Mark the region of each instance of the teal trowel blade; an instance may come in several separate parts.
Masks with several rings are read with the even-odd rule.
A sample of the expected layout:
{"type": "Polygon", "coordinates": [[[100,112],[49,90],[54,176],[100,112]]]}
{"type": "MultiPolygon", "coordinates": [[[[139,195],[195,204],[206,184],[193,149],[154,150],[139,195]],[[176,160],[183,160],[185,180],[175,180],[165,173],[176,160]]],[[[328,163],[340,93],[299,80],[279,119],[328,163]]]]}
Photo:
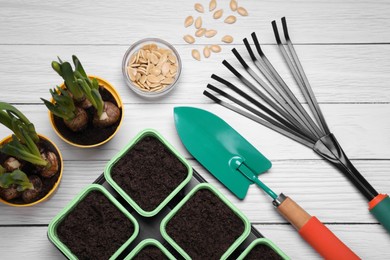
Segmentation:
{"type": "Polygon", "coordinates": [[[227,123],[216,115],[204,110],[192,107],[174,107],[174,115],[176,128],[182,142],[186,148],[192,155],[199,162],[222,183],[239,198],[242,199],[246,196],[249,186],[253,183],[236,169],[243,163],[257,176],[271,168],[271,162],[265,157],[253,146],[227,123]]]}

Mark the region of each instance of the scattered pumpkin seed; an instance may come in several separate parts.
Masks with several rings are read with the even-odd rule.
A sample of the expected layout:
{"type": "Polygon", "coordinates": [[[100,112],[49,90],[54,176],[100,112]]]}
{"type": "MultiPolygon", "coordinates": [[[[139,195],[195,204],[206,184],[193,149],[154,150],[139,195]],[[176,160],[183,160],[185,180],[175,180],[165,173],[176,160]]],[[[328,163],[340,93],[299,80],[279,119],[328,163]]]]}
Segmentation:
{"type": "Polygon", "coordinates": [[[215,19],[218,19],[222,17],[223,13],[223,9],[221,9],[216,11],[215,11],[213,15],[214,20],[215,19]]]}
{"type": "Polygon", "coordinates": [[[236,17],[232,15],[229,16],[223,21],[228,24],[232,24],[236,22],[236,17]]]}
{"type": "Polygon", "coordinates": [[[193,49],[192,52],[192,57],[197,60],[200,61],[201,58],[200,55],[199,51],[195,49],[193,49]]]}
{"type": "Polygon", "coordinates": [[[210,50],[211,49],[207,46],[205,46],[203,52],[205,58],[209,58],[211,53],[210,50]]]}
{"type": "Polygon", "coordinates": [[[199,17],[195,20],[195,27],[196,29],[200,29],[202,25],[202,19],[203,18],[199,17]]]}
{"type": "Polygon", "coordinates": [[[189,35],[186,35],[183,37],[184,41],[185,41],[190,44],[193,44],[195,42],[195,38],[193,36],[189,35]]]}
{"type": "Polygon", "coordinates": [[[210,30],[206,30],[205,35],[204,33],[205,37],[210,38],[216,35],[217,33],[217,31],[212,29],[210,30]]]}
{"type": "Polygon", "coordinates": [[[210,47],[211,51],[215,53],[219,53],[221,51],[221,47],[218,45],[211,45],[210,47]]]}
{"type": "Polygon", "coordinates": [[[199,12],[200,13],[204,13],[204,9],[202,5],[200,3],[196,3],[194,6],[195,10],[199,12]]]}
{"type": "Polygon", "coordinates": [[[233,41],[233,37],[229,35],[224,35],[226,36],[222,37],[222,42],[228,43],[232,43],[233,41]]]}
{"type": "Polygon", "coordinates": [[[184,25],[186,27],[188,27],[192,25],[194,21],[194,18],[192,16],[188,16],[185,20],[184,25]]]}
{"type": "Polygon", "coordinates": [[[216,0],[211,0],[209,4],[209,10],[210,12],[214,10],[216,8],[217,4],[216,0]]]}
{"type": "Polygon", "coordinates": [[[237,5],[237,1],[235,0],[231,0],[230,3],[230,8],[232,11],[236,11],[238,6],[237,5]]]}
{"type": "Polygon", "coordinates": [[[206,30],[205,28],[201,28],[199,29],[195,32],[195,36],[200,37],[201,37],[205,34],[206,30]]]}
{"type": "Polygon", "coordinates": [[[237,10],[238,13],[242,16],[248,16],[248,13],[246,9],[242,7],[238,7],[237,10]]]}

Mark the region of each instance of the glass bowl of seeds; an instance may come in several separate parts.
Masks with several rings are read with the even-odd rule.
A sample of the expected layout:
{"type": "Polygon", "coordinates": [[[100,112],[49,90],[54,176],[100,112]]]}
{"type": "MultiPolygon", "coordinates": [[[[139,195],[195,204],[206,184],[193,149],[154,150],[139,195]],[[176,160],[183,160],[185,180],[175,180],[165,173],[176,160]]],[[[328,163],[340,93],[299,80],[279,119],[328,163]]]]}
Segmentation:
{"type": "Polygon", "coordinates": [[[147,38],[134,43],[125,53],[122,63],[122,71],[127,84],[134,92],[143,97],[148,98],[160,97],[171,91],[175,86],[180,76],[182,67],[181,61],[178,53],[174,47],[166,41],[156,38],[147,38]]]}

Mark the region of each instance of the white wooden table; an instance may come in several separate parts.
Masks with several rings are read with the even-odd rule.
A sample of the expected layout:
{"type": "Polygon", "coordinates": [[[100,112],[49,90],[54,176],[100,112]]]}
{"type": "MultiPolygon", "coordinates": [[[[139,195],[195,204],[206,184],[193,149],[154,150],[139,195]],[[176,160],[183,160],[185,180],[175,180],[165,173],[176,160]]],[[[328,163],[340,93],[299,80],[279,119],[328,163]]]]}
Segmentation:
{"type": "MultiPolygon", "coordinates": [[[[253,186],[244,201],[237,200],[196,162],[183,147],[175,130],[172,113],[175,106],[186,105],[207,109],[225,119],[273,162],[273,168],[261,178],[275,190],[290,195],[308,211],[320,219],[363,259],[390,259],[390,236],[368,212],[366,200],[346,179],[342,174],[308,149],[247,119],[216,105],[201,94],[213,73],[232,78],[221,62],[224,58],[238,65],[229,49],[235,47],[245,52],[241,39],[256,31],[267,55],[288,82],[293,82],[275,44],[270,21],[287,16],[292,39],[328,123],[344,149],[355,165],[379,192],[390,193],[390,58],[390,2],[386,0],[266,1],[237,0],[249,11],[249,16],[238,20],[233,26],[205,17],[205,27],[218,29],[218,35],[212,39],[201,38],[192,47],[182,41],[183,34],[194,33],[194,29],[183,27],[184,18],[189,15],[197,16],[193,8],[195,1],[117,1],[24,1],[0,0],[0,100],[14,104],[34,122],[38,132],[46,135],[57,143],[64,156],[65,171],[60,187],[49,201],[30,208],[14,208],[0,204],[0,259],[59,259],[64,258],[46,237],[48,223],[82,188],[96,179],[109,159],[143,128],[155,128],[173,144],[208,181],[214,184],[248,216],[262,234],[273,241],[292,259],[318,259],[316,252],[303,242],[293,228],[274,210],[269,198],[253,186]],[[107,144],[97,149],[82,150],[65,144],[51,129],[45,108],[39,97],[49,98],[48,90],[59,83],[59,78],[51,69],[50,62],[58,56],[70,60],[72,53],[78,56],[89,73],[103,77],[115,85],[124,102],[125,120],[117,136],[107,144]],[[145,37],[159,37],[173,44],[180,54],[183,62],[183,70],[179,86],[170,95],[155,101],[147,101],[136,96],[126,85],[121,73],[121,62],[126,49],[134,42],[145,37]],[[200,62],[193,60],[189,52],[194,48],[201,49],[207,44],[218,43],[225,32],[236,38],[232,45],[222,45],[222,52],[200,62]]],[[[219,0],[218,4],[224,8],[225,16],[230,13],[227,0],[219,0]]],[[[8,136],[9,130],[0,126],[0,137],[8,136]]],[[[199,0],[205,7],[209,1],[199,0]]],[[[203,16],[211,17],[207,11],[203,16]]]]}

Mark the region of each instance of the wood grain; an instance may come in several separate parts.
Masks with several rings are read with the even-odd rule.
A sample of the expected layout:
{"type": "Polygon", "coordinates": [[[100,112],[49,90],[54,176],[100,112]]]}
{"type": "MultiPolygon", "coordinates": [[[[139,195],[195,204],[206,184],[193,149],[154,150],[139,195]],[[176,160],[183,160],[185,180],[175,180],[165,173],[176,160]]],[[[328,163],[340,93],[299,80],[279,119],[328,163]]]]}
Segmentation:
{"type": "MultiPolygon", "coordinates": [[[[212,102],[202,94],[208,83],[220,85],[209,77],[214,73],[240,86],[243,86],[221,63],[224,58],[249,78],[230,50],[235,46],[251,66],[251,61],[244,46],[240,45],[223,46],[221,53],[213,54],[209,59],[196,62],[191,56],[192,45],[175,45],[181,57],[183,64],[183,69],[177,88],[167,96],[157,101],[146,100],[139,97],[129,89],[122,75],[121,65],[123,56],[129,45],[116,46],[51,45],[11,45],[1,46],[0,59],[0,77],[2,81],[0,88],[1,95],[0,100],[6,100],[12,103],[42,103],[40,98],[49,98],[49,89],[61,84],[61,78],[52,70],[50,63],[58,56],[65,60],[71,60],[71,55],[76,54],[82,62],[88,73],[104,78],[113,84],[118,91],[125,103],[184,103],[188,104],[212,102]],[[24,95],[14,93],[16,89],[23,89],[24,95]],[[21,77],[21,72],[27,77],[21,77]]],[[[305,45],[296,47],[300,59],[318,100],[322,103],[390,103],[390,89],[387,84],[390,80],[390,59],[386,58],[390,55],[390,45],[305,45]]],[[[301,101],[303,100],[299,90],[276,46],[263,46],[264,51],[277,70],[301,101]]],[[[203,45],[195,48],[202,50],[203,45]]]]}
{"type": "MultiPolygon", "coordinates": [[[[202,17],[204,26],[209,29],[215,29],[219,32],[214,38],[196,38],[195,44],[189,45],[182,40],[183,34],[194,34],[194,27],[183,28],[184,19],[189,15],[199,16],[193,9],[193,1],[109,1],[75,0],[65,2],[20,1],[0,0],[0,100],[15,104],[34,122],[38,132],[46,135],[58,145],[65,159],[64,176],[59,188],[50,200],[30,208],[15,208],[0,204],[0,259],[64,259],[46,237],[47,225],[58,212],[87,185],[94,181],[111,158],[140,131],[146,128],[155,128],[180,152],[207,181],[213,184],[244,213],[262,234],[274,242],[293,259],[319,259],[318,255],[300,237],[272,206],[271,199],[256,187],[251,187],[245,200],[240,201],[195,161],[182,145],[175,129],[172,112],[175,106],[194,106],[208,110],[223,118],[273,162],[273,168],[259,177],[277,193],[282,192],[291,197],[310,214],[319,218],[344,242],[363,259],[390,259],[389,236],[368,211],[366,200],[339,171],[320,158],[312,151],[274,132],[213,103],[201,93],[209,82],[221,87],[209,78],[213,72],[241,86],[221,63],[224,58],[237,68],[241,68],[230,50],[235,47],[249,62],[248,56],[241,40],[256,31],[264,52],[303,104],[303,99],[276,46],[270,22],[276,18],[280,29],[279,17],[287,16],[291,37],[329,126],[356,167],[379,192],[390,193],[390,141],[389,137],[390,127],[389,113],[390,109],[390,33],[390,4],[388,0],[380,0],[260,1],[238,0],[249,12],[249,17],[239,17],[233,26],[214,20],[211,13],[206,12],[202,17]],[[39,97],[49,98],[49,89],[60,83],[60,78],[51,70],[50,63],[57,55],[68,60],[75,53],[82,61],[88,73],[105,78],[116,87],[125,104],[125,120],[117,136],[107,144],[97,149],[82,150],[69,146],[56,136],[49,123],[46,109],[39,97]],[[159,37],[173,44],[182,58],[183,71],[177,88],[166,97],[156,100],[147,100],[140,98],[130,91],[123,78],[121,68],[123,55],[132,43],[146,37],[159,37]],[[194,61],[190,54],[192,49],[202,50],[208,44],[221,44],[222,51],[201,62],[194,61]],[[222,44],[221,39],[226,34],[234,36],[234,44],[222,44]]],[[[218,8],[224,8],[224,16],[232,14],[228,7],[228,1],[218,1],[218,8]]],[[[8,129],[0,126],[0,139],[10,133],[8,129]]],[[[208,0],[199,0],[204,6],[208,6],[208,0]]]]}
{"type": "MultiPolygon", "coordinates": [[[[102,1],[96,2],[89,0],[78,1],[74,0],[65,3],[54,1],[49,3],[36,0],[27,3],[9,0],[1,0],[0,15],[2,22],[0,29],[0,44],[80,44],[130,44],[140,39],[152,36],[163,38],[175,44],[183,43],[182,36],[190,32],[195,33],[195,27],[183,28],[184,19],[189,15],[200,15],[193,10],[194,1],[167,1],[163,4],[159,1],[150,0],[144,1],[102,1]]],[[[212,14],[207,12],[203,15],[205,28],[218,28],[220,36],[210,39],[201,39],[200,43],[220,42],[220,38],[227,33],[234,35],[236,39],[241,39],[254,31],[261,32],[261,40],[267,43],[275,43],[270,21],[287,16],[291,35],[296,43],[367,43],[390,42],[390,36],[387,29],[390,25],[389,10],[389,2],[385,0],[367,1],[363,0],[359,1],[344,0],[340,1],[318,1],[314,4],[311,0],[297,1],[255,1],[243,0],[239,3],[248,10],[249,16],[244,18],[240,17],[234,25],[228,25],[215,21],[211,18],[212,14]]],[[[226,0],[225,5],[225,16],[231,14],[226,0]]],[[[208,1],[202,0],[203,6],[208,6],[208,1]]]]}

